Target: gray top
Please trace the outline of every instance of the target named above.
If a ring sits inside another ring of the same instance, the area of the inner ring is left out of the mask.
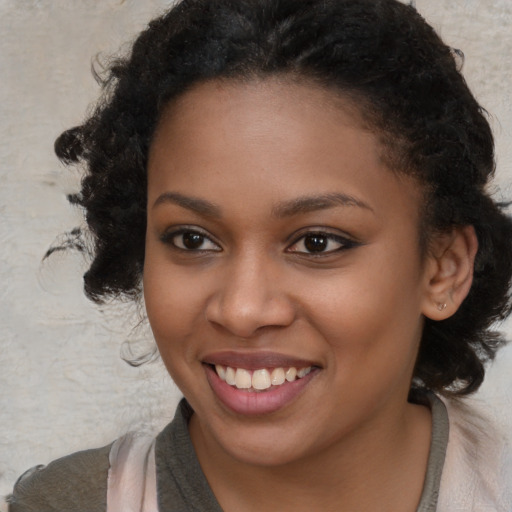
[[[12,495],[6,499],[10,503],[9,512],[105,512],[106,508],[107,478],[108,474],[110,445],[99,449],[78,452],[57,460],[46,466],[37,466],[24,473],[17,481]]]
[[[424,482],[422,494],[417,512],[435,512],[436,510],[443,467],[447,448],[449,432],[449,420],[445,405],[439,398],[432,393],[425,394],[415,393],[413,400],[416,403],[427,405],[431,408],[432,414],[432,434],[427,469]]]
[[[45,467],[38,466],[23,474],[16,484],[12,495],[8,497],[11,512],[104,512],[106,507],[107,481],[110,445],[99,449],[79,452],[57,460]],[[156,444],[157,492],[160,512],[222,512],[199,465],[188,431],[188,422],[193,412],[186,400],[181,400],[173,420],[157,437]],[[444,404],[433,394],[414,396],[414,401],[429,405],[432,411],[433,427],[428,466],[422,495],[417,512],[435,512],[448,438],[448,417]]]

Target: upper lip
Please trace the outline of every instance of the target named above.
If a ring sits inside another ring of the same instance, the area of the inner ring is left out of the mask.
[[[243,368],[249,370],[256,370],[266,368],[276,368],[280,367],[287,368],[291,367],[300,368],[304,368],[317,365],[311,361],[279,353],[265,351],[260,352],[222,351],[209,354],[202,359],[202,362],[207,364],[227,366],[234,368]]]

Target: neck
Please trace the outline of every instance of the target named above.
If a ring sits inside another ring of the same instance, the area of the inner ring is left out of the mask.
[[[211,437],[194,414],[190,426],[192,439],[202,468],[218,501],[225,512],[240,510],[248,511],[273,510],[301,512],[313,510],[361,512],[371,510],[402,512],[414,512],[421,496],[429,451],[431,432],[431,422],[430,411],[425,407],[407,403],[401,408],[367,423],[355,432],[332,444],[326,449],[282,465],[270,466],[249,464],[232,457]]]

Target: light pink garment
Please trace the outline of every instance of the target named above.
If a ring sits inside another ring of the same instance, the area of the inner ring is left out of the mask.
[[[107,504],[107,512],[158,512],[156,485],[155,444],[155,439],[147,435],[131,432],[115,441],[111,449],[109,458],[110,462],[110,467],[108,475]]]
[[[437,512],[512,512],[512,454],[509,432],[500,428],[497,421],[493,421],[493,410],[483,402],[475,398],[466,398],[462,400],[446,400],[450,426],[448,446],[442,475]]]

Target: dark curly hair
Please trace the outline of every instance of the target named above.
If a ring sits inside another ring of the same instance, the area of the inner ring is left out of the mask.
[[[91,266],[84,276],[86,295],[98,303],[112,297],[140,298],[144,255],[146,219],[147,160],[152,137],[164,106],[199,82],[214,79],[248,80],[278,74],[317,83],[352,98],[371,127],[381,136],[389,169],[415,176],[425,190],[422,236],[428,245],[428,235],[471,224],[475,228],[479,243],[472,289],[455,315],[439,323],[426,318],[414,377],[421,385],[441,393],[462,395],[475,391],[484,379],[484,365],[505,340],[490,328],[495,321],[504,319],[510,311],[510,289],[512,270],[512,223],[486,192],[486,185],[494,172],[493,136],[483,110],[475,100],[459,71],[460,55],[448,47],[414,9],[395,0],[182,0],[139,35],[128,57],[113,60],[101,81],[105,94],[88,121],[63,133],[55,143],[56,154],[65,162],[83,165],[84,175],[80,193],[70,196],[70,201],[84,209],[93,246]]]

